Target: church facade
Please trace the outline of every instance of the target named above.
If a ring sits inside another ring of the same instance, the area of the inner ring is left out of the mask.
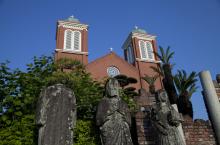
[[[130,32],[122,46],[122,49],[124,53],[124,58],[122,58],[112,51],[108,54],[91,62],[88,61],[88,57],[89,51],[93,51],[88,49],[88,24],[83,24],[77,19],[73,17],[70,17],[66,20],[61,20],[57,22],[56,41],[55,60],[62,58],[67,58],[75,60],[78,60],[83,63],[86,67],[87,72],[91,73],[94,80],[100,81],[104,78],[109,77],[113,77],[120,74],[127,75],[125,76],[136,78],[138,82],[133,86],[137,89],[143,88],[148,90],[148,85],[142,78],[146,74],[150,76],[153,76],[157,74],[150,67],[159,67],[160,62],[156,56],[155,52],[157,52],[156,37],[147,33],[146,31],[142,29],[136,28]],[[162,88],[162,78],[158,78],[155,84],[157,90]]]

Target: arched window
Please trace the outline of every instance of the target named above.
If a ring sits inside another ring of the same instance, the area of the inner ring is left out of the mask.
[[[147,53],[148,57],[150,60],[154,60],[154,56],[152,44],[150,42],[146,42]]]
[[[141,59],[148,60],[155,60],[154,55],[153,48],[151,42],[147,41],[140,40],[139,42],[139,46],[141,55]]]
[[[141,55],[142,60],[143,59],[147,59],[147,52],[145,42],[141,40],[140,42],[139,40],[139,44]]]
[[[66,31],[65,29],[64,40],[64,50],[79,51],[81,51],[81,33],[78,31],[74,31],[67,29]]]
[[[73,35],[72,37],[73,33],[71,30],[67,30],[65,31],[64,40],[64,49],[67,50],[72,50],[72,39]]]
[[[76,51],[80,51],[81,49],[81,44],[80,46],[81,42],[80,39],[81,41],[81,33],[79,31],[75,31],[74,34],[74,50]]]

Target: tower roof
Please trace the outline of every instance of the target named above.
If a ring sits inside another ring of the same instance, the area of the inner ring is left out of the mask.
[[[147,32],[143,29],[141,29],[136,26],[135,27],[132,31],[132,33],[140,33],[147,34]]]
[[[80,21],[72,15],[73,16],[70,16],[64,21],[75,22],[79,23]]]

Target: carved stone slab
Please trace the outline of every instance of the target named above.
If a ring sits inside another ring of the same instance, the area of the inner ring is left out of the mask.
[[[73,128],[76,121],[76,100],[74,95],[72,91],[61,84],[55,84],[57,85],[50,86],[43,90],[42,91],[38,101],[36,122],[39,127],[38,141],[38,145],[72,145],[73,143]]]

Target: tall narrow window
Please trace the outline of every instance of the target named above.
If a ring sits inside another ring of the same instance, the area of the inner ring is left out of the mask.
[[[152,45],[150,42],[146,42],[147,53],[148,57],[150,60],[154,60],[154,55]]]
[[[67,30],[65,31],[64,42],[64,49],[67,50],[72,50],[72,42],[73,32],[71,30]]]
[[[81,51],[81,33],[78,31],[74,31],[67,29],[69,30],[65,30],[64,39],[64,50],[79,51]]]
[[[144,41],[139,41],[139,43],[141,54],[141,58],[143,59],[147,59],[147,53],[146,46]]]
[[[80,49],[80,45],[81,41],[80,42],[81,36],[80,38],[81,34],[79,31],[75,31],[74,34],[74,50],[76,51],[80,51],[81,47]]]

